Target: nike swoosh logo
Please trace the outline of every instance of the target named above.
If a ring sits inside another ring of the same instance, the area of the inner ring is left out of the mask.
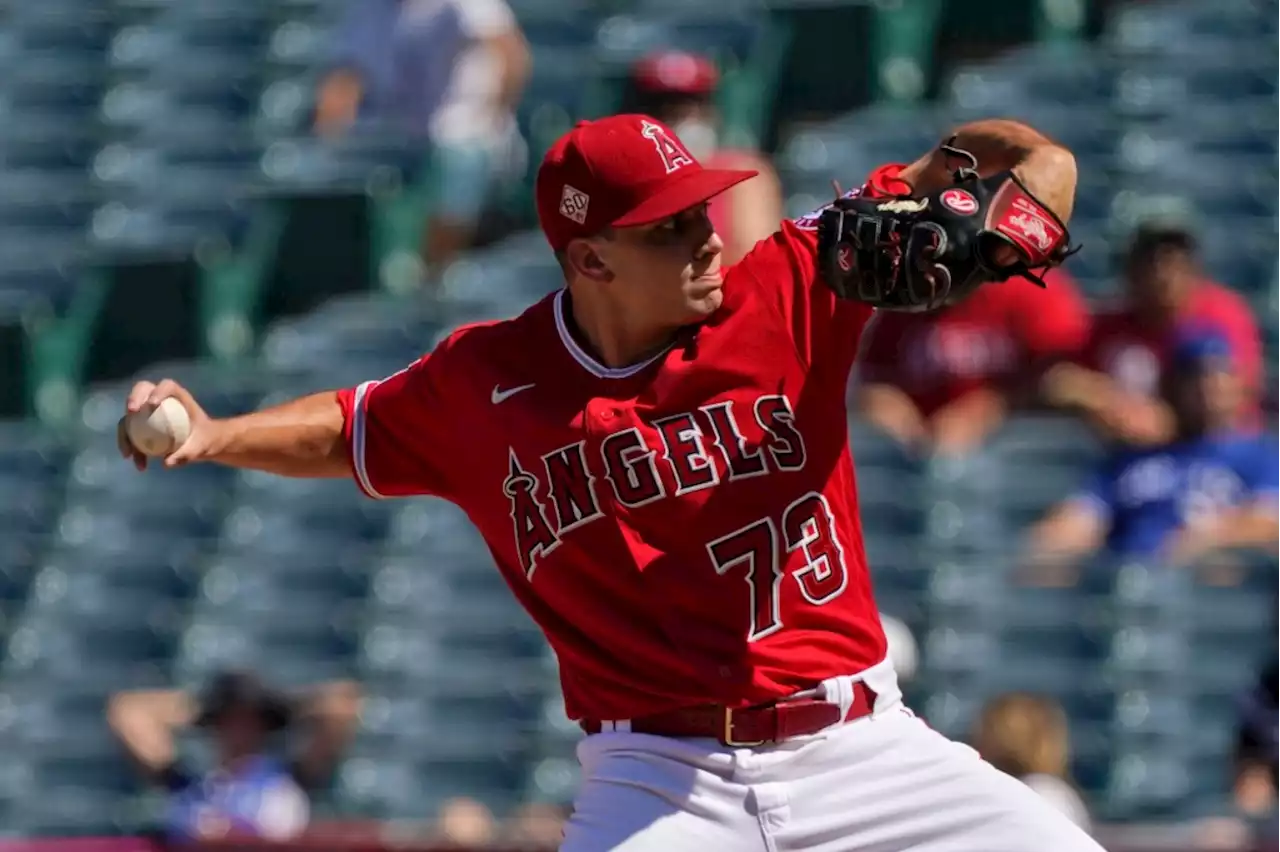
[[[518,393],[535,387],[535,383],[531,383],[501,391],[500,386],[495,385],[491,395],[491,400],[492,404],[497,405]]]

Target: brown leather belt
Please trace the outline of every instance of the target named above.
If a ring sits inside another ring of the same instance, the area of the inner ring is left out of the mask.
[[[862,682],[854,682],[853,687],[854,699],[850,709],[842,718],[839,705],[828,701],[806,698],[786,699],[766,704],[734,709],[717,705],[702,705],[655,714],[630,720],[628,730],[637,733],[675,738],[712,738],[729,747],[750,747],[777,743],[795,737],[813,734],[841,722],[849,722],[870,715],[874,708],[876,694]],[[581,720],[580,725],[587,734],[598,734],[605,728],[598,720]]]

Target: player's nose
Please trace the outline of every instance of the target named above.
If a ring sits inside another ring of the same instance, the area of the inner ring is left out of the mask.
[[[708,260],[722,253],[724,249],[724,245],[723,241],[717,232],[713,228],[708,230],[707,234],[699,246],[695,256],[699,260]]]

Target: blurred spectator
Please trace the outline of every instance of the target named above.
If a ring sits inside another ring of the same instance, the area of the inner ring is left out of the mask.
[[[553,803],[533,802],[524,804],[513,813],[504,826],[503,834],[506,842],[517,848],[533,850],[538,849],[553,850],[558,849],[563,840],[565,823],[569,815],[567,808]]]
[[[328,71],[318,87],[315,130],[325,136],[345,132],[364,116],[402,129],[431,146],[438,187],[424,236],[423,254],[430,269],[439,269],[470,245],[486,200],[498,180],[523,169],[524,152],[514,113],[527,81],[531,63],[528,45],[506,0],[351,0],[334,36],[335,44]]]
[[[927,314],[880,312],[868,329],[852,403],[862,416],[906,446],[925,452],[959,455],[975,449],[1001,425],[1009,409],[1036,402],[1036,380],[1049,365],[1077,355],[1087,340],[1089,323],[1086,308],[1067,272],[1057,268],[1046,275],[1047,290],[1019,278],[981,288],[967,300],[940,312]]]
[[[338,682],[315,687],[294,701],[269,688],[250,672],[226,672],[217,675],[199,699],[179,690],[118,692],[109,702],[108,719],[112,729],[150,782],[164,787],[169,794],[166,818],[167,835],[177,841],[244,835],[281,839],[296,836],[306,828],[309,818],[308,790],[324,786],[355,725],[359,708],[359,694],[354,684]],[[212,736],[216,766],[201,776],[180,761],[175,748],[175,732],[189,725],[204,729]],[[306,733],[299,752],[291,759],[282,759],[271,752],[271,736],[288,728],[300,728]]]
[[[479,801],[464,797],[457,797],[448,800],[442,804],[437,815],[435,830],[436,837],[441,841],[461,847],[474,848],[482,848],[492,844],[498,835],[498,823],[489,808]]]
[[[708,168],[757,170],[759,175],[712,199],[709,210],[714,227],[724,243],[723,261],[727,264],[736,262],[760,240],[773,234],[779,227],[783,214],[783,202],[781,184],[771,163],[757,151],[725,146],[720,117],[713,100],[720,76],[711,61],[700,56],[671,50],[646,57],[633,68],[630,98],[625,110],[650,115],[668,125],[693,156]]]
[[[1086,831],[1091,830],[1091,820],[1086,805],[1068,776],[1069,738],[1066,716],[1062,709],[1049,699],[1020,693],[1009,693],[994,698],[985,705],[976,722],[973,735],[973,745],[983,758],[997,768],[1025,783],[1049,803]]]
[[[1278,711],[1277,688],[1277,662],[1273,659],[1266,665],[1257,682],[1241,699],[1235,756],[1233,793],[1236,806],[1242,813],[1255,818],[1267,819],[1274,823],[1280,777],[1278,773],[1277,746]]]
[[[1169,365],[1174,340],[1187,324],[1216,326],[1225,332],[1247,399],[1240,413],[1246,424],[1257,423],[1262,370],[1261,345],[1257,326],[1247,301],[1237,293],[1208,279],[1200,266],[1194,236],[1180,227],[1150,224],[1139,229],[1131,242],[1124,265],[1125,297],[1118,311],[1098,315],[1081,364],[1059,366],[1046,379],[1045,394],[1056,404],[1078,408],[1107,435],[1130,443],[1152,445],[1171,440],[1173,416],[1158,398],[1162,375]]]
[[[1189,333],[1175,344],[1169,369],[1164,373],[1165,399],[1174,416],[1175,439],[1161,447],[1118,450],[1081,493],[1060,504],[1032,532],[1031,541],[1035,562],[1063,562],[1105,546],[1119,555],[1163,558],[1179,565],[1194,562],[1220,549],[1257,548],[1274,553],[1277,546],[1277,438],[1239,429],[1236,413],[1245,392],[1235,353],[1226,337],[1208,329]]]

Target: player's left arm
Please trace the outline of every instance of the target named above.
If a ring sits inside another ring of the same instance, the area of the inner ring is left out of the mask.
[[[968,151],[977,159],[979,176],[987,177],[1011,170],[1032,194],[1064,223],[1068,223],[1073,211],[1078,173],[1075,158],[1069,150],[1025,123],[1007,119],[983,119],[960,125],[948,136],[950,146]],[[934,193],[951,185],[955,163],[939,146],[908,166],[899,175],[899,179],[911,187],[913,196],[922,196]]]
[[[1062,263],[1073,251],[1067,224],[1073,211],[1077,172],[1072,152],[1027,125],[1012,120],[992,119],[962,125],[933,151],[891,175],[889,185],[872,180],[869,190],[839,199],[818,214],[817,260],[822,279],[842,300],[860,302],[880,309],[913,312],[933,310],[961,301],[985,284],[1021,277],[1046,287],[1042,273]]]
[[[876,281],[879,295],[868,295],[840,278],[849,277],[834,266],[838,227],[829,227],[831,215],[847,205],[867,205],[873,210],[878,203],[904,202],[894,195],[904,193],[919,197],[924,192],[940,190],[953,180],[956,163],[938,149],[900,170],[890,166],[876,171],[863,188],[800,218],[784,222],[771,238],[762,241],[740,262],[730,267],[727,274],[748,282],[763,303],[772,305],[786,326],[804,364],[833,363],[832,373],[844,376],[855,355],[861,333],[874,308],[914,310],[932,307],[924,297],[914,305],[900,298],[907,288],[899,288],[892,298],[883,298],[902,268],[880,253],[866,270],[855,264],[855,270]],[[1045,204],[1047,226],[1065,234],[1065,221],[1072,211],[1076,179],[1075,159],[1068,150],[1020,122],[993,120],[969,123],[958,128],[954,145],[972,147],[982,173],[996,175],[1007,169]],[[893,217],[893,211],[875,211],[886,220]]]

